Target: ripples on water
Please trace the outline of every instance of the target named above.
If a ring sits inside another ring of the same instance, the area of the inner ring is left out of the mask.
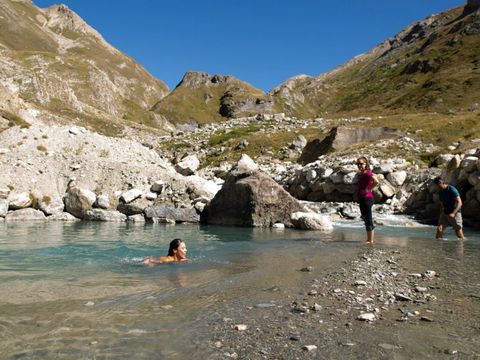
[[[156,224],[62,223],[0,224],[0,358],[73,358],[98,356],[116,358],[157,358],[160,354],[168,358],[183,357],[188,348],[187,339],[193,338],[191,324],[206,311],[214,311],[215,306],[231,296],[225,289],[237,296],[246,296],[252,284],[263,281],[268,285],[270,281],[290,281],[281,278],[282,268],[318,253],[324,254],[326,263],[331,256],[340,256],[345,249],[361,245],[365,235],[361,224],[353,223],[357,227],[337,228],[333,233],[303,232],[291,230],[253,229],[188,225],[168,226]],[[434,227],[405,228],[401,227],[381,227],[378,232],[378,243],[387,246],[411,246],[420,245],[440,247],[432,241]],[[186,240],[190,262],[147,267],[141,264],[142,257],[166,255],[169,243],[174,237]],[[467,256],[478,256],[480,236],[473,232],[465,246],[471,250]],[[454,255],[458,255],[457,242],[446,242],[441,245]],[[272,279],[262,279],[261,266],[274,268]]]

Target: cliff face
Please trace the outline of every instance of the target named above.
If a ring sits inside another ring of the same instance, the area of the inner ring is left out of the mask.
[[[35,108],[37,117],[43,114],[44,120],[48,118],[66,122],[75,122],[91,127],[101,132],[119,132],[122,126],[131,122],[156,127],[157,123],[154,114],[149,113],[150,107],[167,94],[168,90],[165,84],[153,77],[139,64],[107,43],[100,34],[88,25],[77,15],[64,5],[56,5],[46,9],[39,9],[29,1],[19,1],[5,0],[0,3],[0,82],[0,88],[9,93],[16,106],[0,100],[0,108],[5,113],[15,113],[17,106]]]
[[[291,79],[269,92],[275,101],[282,105],[287,113],[299,117],[310,117],[321,116],[326,113],[345,112],[359,112],[366,113],[391,111],[396,112],[408,112],[466,110],[479,108],[478,100],[480,93],[480,14],[477,0],[471,0],[466,7],[461,7],[437,14],[415,23],[370,51],[355,58],[330,72],[314,77],[300,76]]]
[[[154,106],[153,111],[167,118],[174,123],[194,123],[201,124],[221,121],[230,118],[250,115],[260,113],[270,113],[274,111],[274,104],[272,99],[260,90],[245,82],[239,80],[232,76],[224,75],[212,75],[200,72],[187,72],[181,81],[173,91]]]

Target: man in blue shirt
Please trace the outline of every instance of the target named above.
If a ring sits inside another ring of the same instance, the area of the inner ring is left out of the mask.
[[[439,196],[442,207],[442,210],[438,222],[436,237],[438,239],[442,238],[443,233],[446,226],[451,225],[454,229],[458,238],[464,239],[462,216],[461,212],[462,202],[459,192],[455,187],[449,184],[440,177],[438,177],[433,180],[439,190]]]

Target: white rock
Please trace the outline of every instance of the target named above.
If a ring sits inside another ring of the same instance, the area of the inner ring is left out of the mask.
[[[242,331],[243,331],[247,330],[248,326],[243,324],[239,324],[235,325],[235,330]]]
[[[252,172],[258,170],[258,166],[248,155],[244,154],[242,154],[242,156],[235,166],[235,170],[239,172]]]
[[[371,321],[375,320],[375,314],[373,313],[361,313],[357,318],[358,320],[365,321]]]
[[[303,349],[309,352],[317,350],[317,346],[315,345],[305,345],[304,344]]]
[[[12,210],[16,210],[20,209],[27,208],[32,205],[32,199],[29,192],[23,192],[21,193],[16,193],[10,194],[8,200],[9,204],[9,208]]]
[[[2,218],[6,216],[8,212],[9,205],[8,201],[4,199],[0,199],[0,217],[2,217]]]
[[[386,178],[392,185],[397,186],[402,186],[404,183],[407,177],[407,175],[406,171],[397,171],[399,172],[394,172],[387,174]]]
[[[127,204],[138,198],[142,196],[143,192],[142,190],[135,188],[132,189],[125,192],[120,196],[120,200]]]
[[[329,217],[315,213],[296,212],[291,215],[291,219],[294,226],[299,229],[308,230],[314,230],[329,231],[333,230],[333,226],[331,221]]]
[[[95,203],[96,207],[100,208],[101,209],[108,209],[110,206],[110,202],[108,196],[104,194],[102,194],[98,196]]]
[[[194,153],[193,155],[189,155],[184,158],[178,163],[176,164],[175,169],[177,172],[181,174],[186,176],[191,175],[193,175],[198,168],[200,164],[200,162],[198,158]]]
[[[477,163],[479,160],[479,158],[474,156],[467,156],[469,157],[465,157],[461,162],[460,167],[465,171],[468,173],[469,172],[475,171],[477,168]]]
[[[285,225],[282,223],[274,223],[272,226],[272,228],[279,229],[285,229]]]

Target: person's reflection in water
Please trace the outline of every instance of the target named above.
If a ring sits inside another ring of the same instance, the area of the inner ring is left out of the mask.
[[[147,257],[143,259],[143,263],[149,266],[153,266],[158,264],[176,262],[187,261],[186,253],[187,255],[187,248],[185,242],[181,239],[175,239],[170,242],[168,254],[167,256],[157,257]]]

